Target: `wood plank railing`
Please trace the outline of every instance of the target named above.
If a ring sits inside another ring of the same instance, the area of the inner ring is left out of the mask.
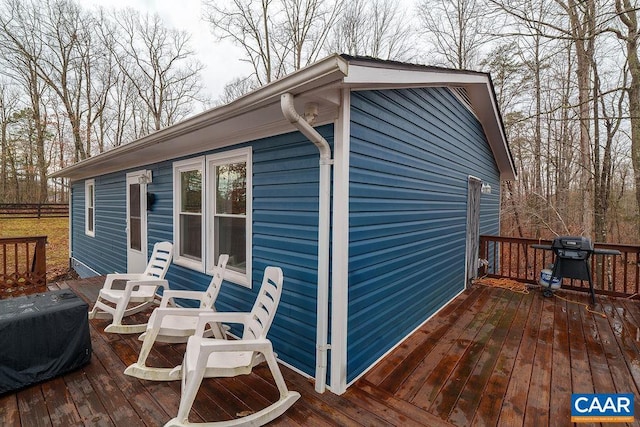
[[[537,283],[542,269],[548,268],[553,264],[554,256],[553,251],[534,248],[530,246],[536,244],[551,245],[551,240],[530,239],[482,235],[480,239],[480,246],[479,257],[489,263],[481,268],[480,275],[486,275],[490,277],[503,277],[529,283]],[[595,243],[593,248],[600,249],[613,249],[622,252],[619,256],[594,254],[589,259],[594,287],[596,293],[626,297],[640,297],[640,246],[615,244]],[[562,287],[575,290],[589,292],[589,284],[585,281],[570,279],[564,279]]]
[[[0,299],[16,296],[46,291],[46,250],[47,236],[42,236],[30,237],[0,238]]]
[[[2,203],[0,206],[0,218],[52,218],[69,217],[69,205],[65,203],[23,203],[19,204],[15,203]]]

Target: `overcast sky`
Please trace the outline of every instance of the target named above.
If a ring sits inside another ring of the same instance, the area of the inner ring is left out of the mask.
[[[192,35],[191,46],[197,53],[199,58],[206,67],[203,73],[204,82],[213,100],[222,93],[223,86],[237,76],[244,76],[249,75],[251,71],[249,65],[240,61],[242,53],[238,48],[227,42],[216,41],[210,32],[208,24],[201,20],[201,0],[79,0],[80,4],[89,8],[94,5],[99,5],[109,9],[123,9],[128,7],[136,9],[142,12],[158,13],[168,27],[185,30]]]

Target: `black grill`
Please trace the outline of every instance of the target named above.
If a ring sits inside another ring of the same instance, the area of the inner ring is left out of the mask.
[[[578,236],[565,236],[555,238],[552,243],[551,248],[555,254],[555,260],[552,272],[552,277],[561,278],[567,278],[588,281],[592,298],[592,303],[595,304],[595,295],[591,275],[588,259],[594,251],[593,245],[590,238]]]
[[[552,278],[557,278],[561,279],[566,278],[588,281],[591,293],[592,303],[595,304],[595,295],[589,263],[588,259],[593,254],[621,255],[618,250],[595,249],[590,238],[579,236],[561,236],[555,238],[552,242],[551,246],[545,245],[533,245],[533,247],[544,249],[553,250],[555,257],[552,273]],[[550,288],[544,291],[546,296],[550,296],[551,292]]]

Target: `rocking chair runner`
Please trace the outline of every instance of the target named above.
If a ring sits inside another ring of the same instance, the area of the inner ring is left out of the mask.
[[[155,244],[150,260],[144,272],[137,274],[108,274],[103,287],[100,291],[94,307],[89,314],[89,318],[104,319],[113,318],[112,323],[105,328],[105,332],[126,334],[131,333],[142,333],[146,328],[146,324],[130,325],[122,324],[123,318],[139,312],[158,301],[156,293],[159,288],[168,289],[168,283],[164,278],[171,262],[173,252],[173,245],[169,242],[160,242]],[[126,280],[125,289],[111,289],[115,280]],[[130,303],[138,304],[128,309]]]
[[[148,322],[146,332],[139,337],[143,342],[137,362],[127,367],[124,373],[128,375],[143,379],[160,381],[179,380],[181,371],[175,371],[173,367],[167,368],[146,366],[146,360],[155,342],[176,343],[185,343],[189,337],[195,333],[199,314],[215,312],[214,304],[222,284],[227,263],[229,258],[227,254],[221,254],[211,281],[205,292],[168,290],[164,292],[160,307],[154,310]],[[200,302],[200,308],[176,307],[168,307],[169,302],[173,301],[177,298],[196,300]],[[226,339],[226,334],[217,322],[210,329],[206,331],[204,336],[208,337],[213,336],[219,339]]]
[[[275,315],[282,291],[283,275],[281,269],[276,267],[266,267],[261,288],[251,312],[247,313],[222,313],[200,314],[196,334],[189,338],[182,366],[175,369],[182,369],[182,393],[177,417],[169,421],[165,426],[187,426],[196,424],[188,422],[188,416],[200,386],[204,377],[231,377],[251,373],[253,367],[266,360],[281,396],[278,401],[255,413],[238,419],[202,424],[208,426],[262,425],[271,421],[284,413],[300,396],[298,392],[288,390],[276,360],[271,343],[266,336]],[[207,324],[213,322],[239,323],[245,325],[241,340],[221,340],[202,337]]]

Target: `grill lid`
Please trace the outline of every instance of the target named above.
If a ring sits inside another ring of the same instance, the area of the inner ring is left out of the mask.
[[[589,257],[594,250],[592,242],[590,238],[579,236],[561,236],[554,239],[551,246],[558,257],[569,259],[585,259]]]

